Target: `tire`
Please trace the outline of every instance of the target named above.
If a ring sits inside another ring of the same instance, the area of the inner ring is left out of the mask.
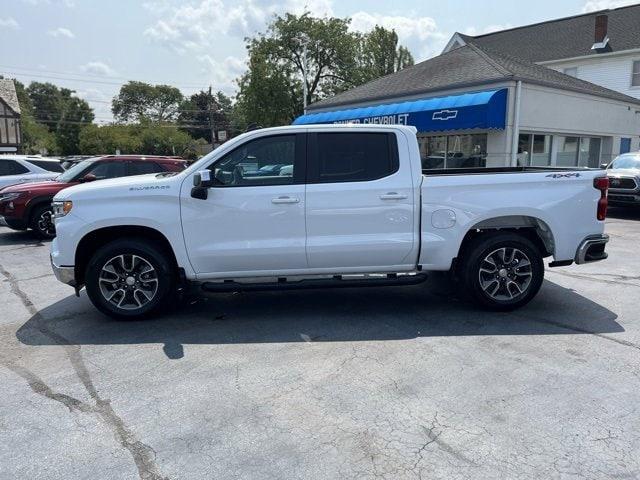
[[[119,319],[138,319],[152,316],[167,307],[176,290],[176,268],[169,259],[170,255],[143,239],[124,239],[111,242],[98,249],[88,263],[85,273],[85,285],[89,298],[96,308],[106,315]]]
[[[484,308],[499,311],[510,311],[526,305],[538,292],[543,282],[544,276],[543,256],[537,247],[526,237],[513,233],[492,232],[480,236],[473,240],[467,249],[461,265],[462,283],[466,291],[473,301]]]
[[[32,213],[29,226],[36,236],[41,239],[53,239],[56,235],[55,228],[52,217],[53,213],[51,204],[47,203],[36,207]]]

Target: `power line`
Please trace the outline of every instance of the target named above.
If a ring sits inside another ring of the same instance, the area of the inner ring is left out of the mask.
[[[4,65],[0,65],[0,68],[4,69],[8,69],[7,73],[26,76],[36,76],[48,78],[49,74],[60,75],[59,79],[63,79],[77,81],[85,81],[89,82],[89,80],[84,80],[84,77],[103,79],[106,77],[87,73],[82,73],[62,72],[49,70],[33,69]],[[167,84],[189,88],[197,88],[202,89],[206,88],[206,82],[204,85],[178,82],[172,82],[149,80],[138,80],[125,77],[109,76],[110,79],[128,81],[137,81],[145,83],[163,84]],[[14,72],[8,70],[22,70],[27,73]],[[108,84],[120,85],[122,83],[114,82],[108,82]],[[98,81],[92,83],[106,83],[103,81]],[[77,76],[82,78],[73,78]],[[50,77],[54,79],[59,77]]]

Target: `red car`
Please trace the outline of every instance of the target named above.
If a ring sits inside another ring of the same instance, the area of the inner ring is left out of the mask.
[[[77,184],[104,179],[145,174],[165,172],[179,172],[186,168],[187,162],[177,157],[126,155],[117,156],[113,155],[92,158],[82,161],[52,180],[7,186],[0,191],[0,217],[4,217],[6,224],[14,230],[25,230],[29,227],[40,238],[55,238],[55,230],[52,218],[51,202],[53,198],[60,190]]]

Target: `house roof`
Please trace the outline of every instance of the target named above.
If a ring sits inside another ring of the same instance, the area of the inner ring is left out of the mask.
[[[525,82],[607,98],[640,105],[640,100],[606,88],[569,76],[546,67],[523,61],[478,45],[471,43],[397,72],[380,78],[332,97],[317,102],[309,106],[310,111],[319,109],[372,101],[382,101],[452,89],[486,85],[499,82],[521,80]]]
[[[9,79],[0,79],[0,97],[15,113],[20,114],[20,108],[16,92],[15,86],[13,80]]]
[[[593,50],[596,15],[608,15],[608,33],[609,41],[606,52],[618,52],[640,48],[640,3],[630,6],[593,12],[586,14],[553,20],[477,36],[458,34],[466,43],[472,43],[535,63],[586,56],[596,54]]]

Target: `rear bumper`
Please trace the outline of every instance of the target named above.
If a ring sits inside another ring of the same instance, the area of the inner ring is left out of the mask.
[[[594,262],[603,260],[609,257],[605,250],[606,245],[609,240],[609,236],[605,234],[590,235],[582,241],[576,252],[574,260],[576,264],[581,264]]]
[[[75,267],[71,266],[56,266],[52,257],[51,259],[51,264],[53,272],[57,280],[68,285],[76,287],[75,271]]]

